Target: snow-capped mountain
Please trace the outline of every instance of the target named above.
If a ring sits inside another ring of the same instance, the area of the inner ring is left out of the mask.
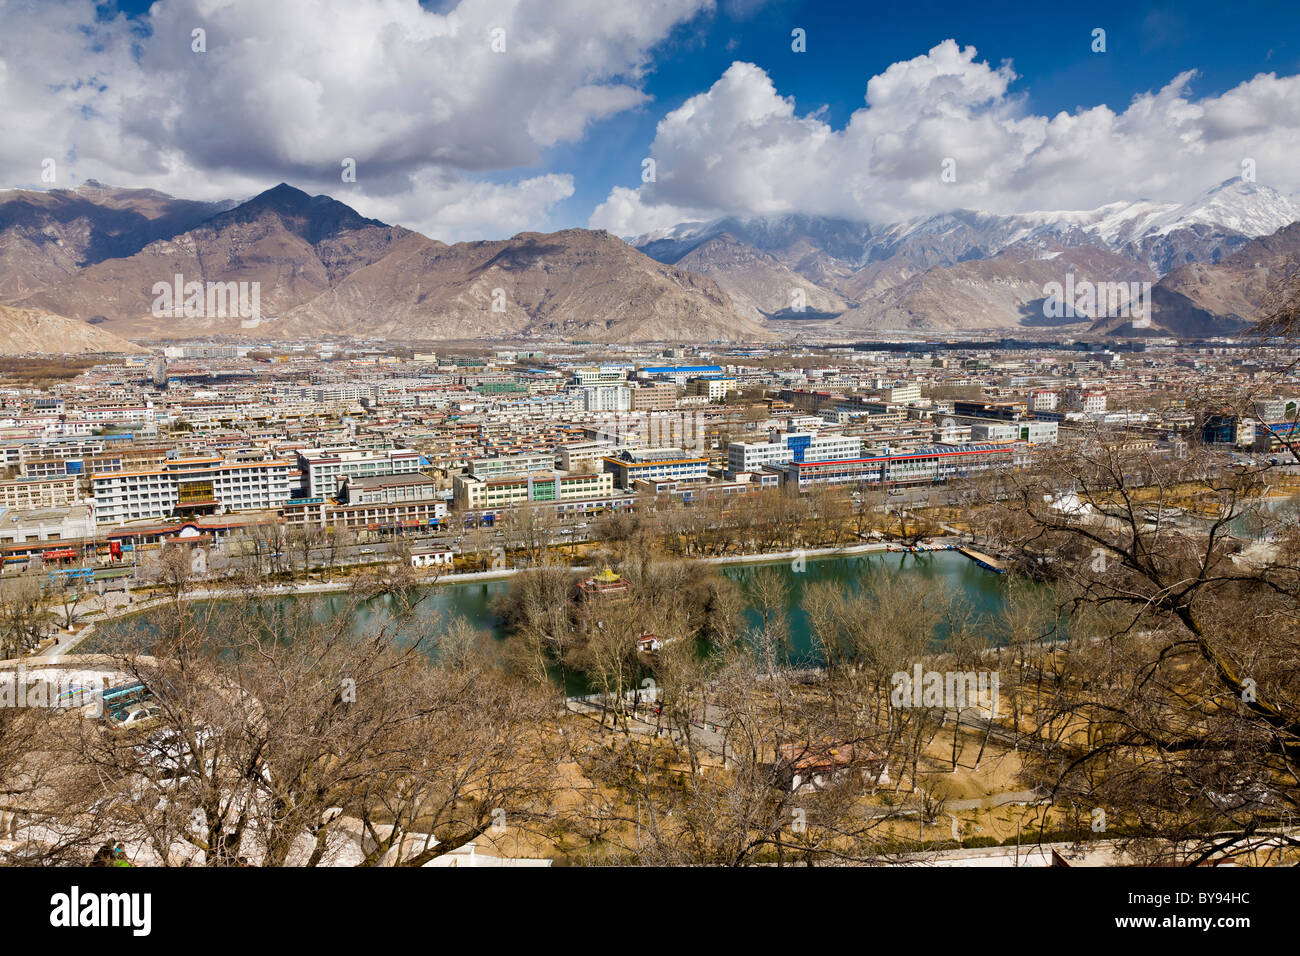
[[[1258,237],[1268,236],[1300,219],[1300,203],[1268,186],[1232,179],[1214,186],[1187,202],[1118,201],[1090,210],[1046,210],[1004,215],[966,209],[881,225],[805,215],[728,217],[706,222],[689,222],[627,241],[654,259],[708,274],[756,316],[781,317],[759,306],[801,276],[821,303],[816,318],[830,318],[834,327],[1008,328],[1034,324],[1032,313],[1044,279],[1064,270],[1085,269],[1094,281],[1153,281],[1187,265],[1219,263]]]
[[[883,225],[804,215],[745,217],[731,216],[707,222],[690,222],[627,240],[652,257],[671,264],[704,242],[724,233],[768,253],[795,270],[812,252],[835,260],[850,273],[901,256],[915,269],[949,266],[966,260],[989,258],[1018,243],[1044,239],[1068,245],[1089,244],[1133,258],[1159,275],[1189,262],[1216,262],[1254,238],[1269,234],[1300,219],[1300,202],[1267,186],[1235,178],[1218,184],[1185,203],[1139,200],[1110,203],[1089,211],[1040,211],[1003,215],[965,209]],[[853,288],[839,290],[852,295]]]
[[[1034,309],[1044,281],[1060,272],[1085,270],[1093,281],[1153,281],[1185,266],[1217,264],[1250,243],[1300,220],[1300,202],[1269,187],[1232,178],[1185,202],[1138,200],[1112,202],[1091,210],[1046,210],[1006,215],[965,209],[881,225],[806,215],[727,217],[706,222],[688,222],[627,241],[654,259],[708,274],[757,317],[783,318],[762,306],[799,277],[820,302],[815,319],[830,319],[833,327],[1011,328],[1035,324]]]

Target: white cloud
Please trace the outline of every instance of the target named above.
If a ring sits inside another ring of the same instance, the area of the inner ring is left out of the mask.
[[[536,228],[555,204],[571,196],[574,190],[572,176],[549,174],[506,184],[496,184],[425,172],[414,177],[412,192],[389,198],[365,202],[368,215],[388,221],[402,220],[411,228],[445,242],[467,241],[499,236],[505,237]]]
[[[173,0],[153,4],[144,31],[121,15],[100,19],[93,0],[44,0],[39,4],[0,0],[0,109],[7,135],[0,142],[0,183],[40,186],[41,159],[55,157],[63,186],[90,178],[123,185],[146,185],[194,198],[243,197],[281,180],[313,190],[343,194],[368,216],[387,208],[405,225],[438,224],[454,230],[478,221],[489,235],[544,223],[550,205],[573,192],[565,177],[525,176],[513,184],[485,184],[479,178],[485,173],[539,167],[545,147],[582,138],[592,123],[647,101],[640,85],[652,50],[676,26],[713,6],[713,0],[665,0],[651,4],[590,0],[461,0],[433,13],[412,0]],[[344,157],[357,160],[358,182],[344,191],[338,174]],[[478,201],[506,217],[498,223],[458,204]],[[194,29],[206,30],[206,53],[192,51]],[[456,208],[440,212],[429,204],[441,196]]]
[[[656,160],[657,180],[633,190],[616,189],[592,216],[591,224],[628,236],[659,228],[680,208],[697,218],[727,214],[799,212],[886,222],[961,208],[1006,212],[1094,207],[1124,197],[1185,200],[1213,184],[1240,173],[1243,158],[1255,159],[1259,180],[1289,193],[1300,189],[1300,167],[1293,162],[1300,145],[1300,78],[1262,74],[1216,97],[1193,98],[1193,72],[1179,74],[1160,90],[1138,96],[1119,113],[1104,105],[1051,117],[1029,114],[1022,98],[1010,89],[1016,77],[1009,65],[994,67],[976,60],[976,50],[947,40],[921,56],[892,65],[867,82],[865,102],[841,129],[833,128],[815,111],[800,115],[792,99],[781,96],[764,70],[752,64],[735,62],[709,90],[693,97],[660,121],[648,154]],[[955,162],[956,182],[943,182],[944,160]]]
[[[605,201],[597,206],[590,219],[590,227],[605,229],[615,235],[627,237],[669,228],[683,222],[706,219],[712,215],[711,210],[699,210],[667,204],[649,205],[645,203],[639,191],[623,187],[614,187]]]

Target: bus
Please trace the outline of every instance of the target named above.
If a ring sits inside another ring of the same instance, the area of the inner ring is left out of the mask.
[[[49,572],[48,578],[50,583],[83,580],[89,583],[94,580],[95,570],[91,568],[73,568],[69,569],[56,569]]]
[[[143,702],[152,696],[145,684],[141,683],[119,685],[104,690],[101,696],[104,714],[110,714],[123,711],[132,704]]]

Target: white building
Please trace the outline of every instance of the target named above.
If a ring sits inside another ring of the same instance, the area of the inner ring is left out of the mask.
[[[452,550],[445,548],[430,548],[414,550],[410,557],[411,566],[416,568],[442,566],[449,567],[453,565],[455,554]]]
[[[280,508],[291,497],[290,462],[281,460],[229,461],[217,456],[205,457],[168,460],[158,469],[94,474],[91,479],[95,520],[101,526],[146,519],[154,519],[197,514]]]
[[[414,473],[420,470],[420,454],[410,448],[375,450],[354,448],[328,449],[311,448],[297,451],[297,459],[303,475],[303,487],[307,497],[319,497],[336,494],[343,481],[348,478],[360,478]]]
[[[1059,407],[1061,397],[1059,392],[1055,390],[1033,390],[1029,396],[1028,406],[1030,411],[1055,411]]]
[[[631,409],[631,389],[622,385],[605,384],[586,386],[579,389],[583,402],[585,412],[625,412]]]
[[[794,452],[782,442],[768,442],[731,442],[727,449],[727,471],[728,477],[747,472],[756,472],[768,465],[776,466],[792,461]]]

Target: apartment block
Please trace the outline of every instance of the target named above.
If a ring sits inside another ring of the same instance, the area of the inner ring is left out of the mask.
[[[297,460],[302,473],[302,484],[305,497],[319,497],[336,494],[345,479],[415,473],[420,471],[420,454],[410,448],[377,450],[354,448],[332,449],[308,448],[297,451]]]
[[[580,474],[538,473],[519,476],[484,478],[474,475],[456,476],[453,480],[453,494],[455,507],[460,510],[488,510],[536,501],[566,501],[612,494],[614,487],[614,476],[607,471],[594,474]]]
[[[290,462],[282,460],[225,460],[218,456],[167,460],[160,469],[94,474],[91,479],[95,520],[101,526],[140,520],[278,508],[287,501],[291,494]]]
[[[556,455],[549,453],[537,453],[473,459],[469,464],[469,472],[476,477],[486,479],[505,476],[523,475],[533,472],[551,471],[555,469]]]
[[[651,481],[666,480],[687,481],[708,479],[709,457],[690,456],[680,448],[657,448],[653,449],[627,449],[613,456],[607,456],[602,459],[606,472],[613,474],[615,483],[619,488],[630,489],[636,480]]]
[[[0,507],[15,509],[46,509],[62,507],[73,504],[78,498],[76,478],[71,476],[49,478],[0,480]]]

